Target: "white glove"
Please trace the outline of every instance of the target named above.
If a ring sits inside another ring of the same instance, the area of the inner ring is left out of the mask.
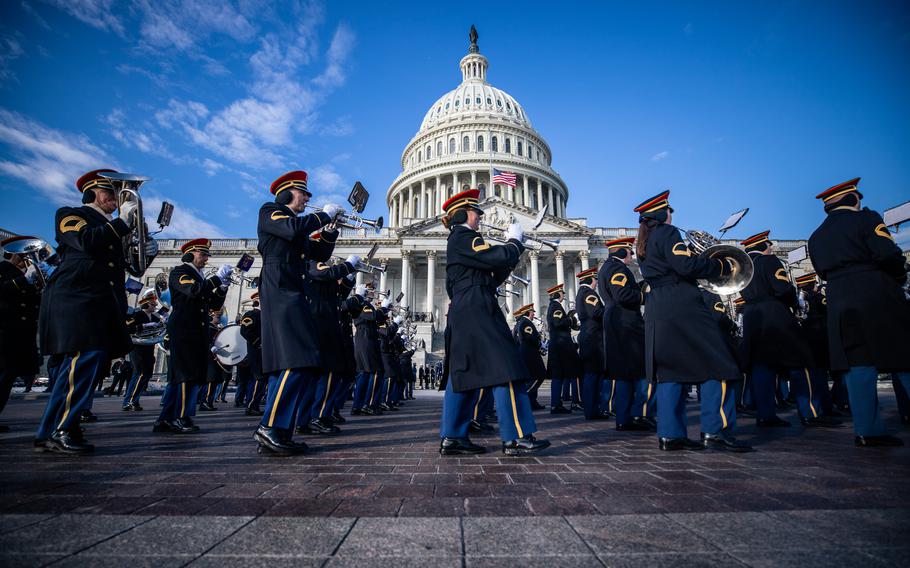
[[[131,201],[126,201],[119,207],[119,215],[131,228],[136,223],[134,214],[138,206],[138,202],[130,200]]]
[[[159,326],[159,324],[154,322],[150,322],[152,323],[146,323],[142,324],[142,328],[145,329],[153,328]]]
[[[323,208],[323,212],[327,214],[330,218],[334,220],[339,214],[344,213],[344,208],[336,204],[329,203],[331,204],[326,204]]]
[[[397,316],[395,316],[395,318],[393,320],[396,325],[400,325],[403,320],[403,317],[399,315]]]
[[[517,240],[522,243],[524,242],[524,231],[519,223],[511,223],[505,232],[506,236],[509,240],[513,239]]]
[[[219,348],[215,346],[213,346],[210,348],[210,352],[214,354],[218,352]]]
[[[366,291],[366,286],[362,284],[361,285],[357,285],[355,288],[355,294],[362,297],[365,297]]]
[[[29,263],[24,275],[27,280],[30,284],[34,284],[37,279],[37,270],[34,264]]]
[[[145,252],[146,256],[151,257],[157,255],[159,251],[159,247],[155,239],[149,239],[146,243],[145,248]]]
[[[392,302],[390,298],[387,297],[382,300],[381,305],[382,308],[386,308],[390,307]]]
[[[356,267],[361,260],[361,257],[357,255],[351,255],[347,257],[346,262]]]
[[[348,281],[353,282],[356,280],[356,273],[351,273],[345,276],[345,277]]]
[[[222,264],[219,268],[217,274],[218,278],[221,280],[222,284],[229,284],[229,277],[232,272],[232,267],[228,264]]]

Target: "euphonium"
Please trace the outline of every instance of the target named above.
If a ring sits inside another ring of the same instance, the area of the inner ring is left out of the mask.
[[[131,233],[123,238],[123,252],[128,271],[135,276],[141,276],[145,271],[153,259],[147,257],[146,250],[147,243],[150,238],[145,222],[141,197],[139,193],[140,186],[150,178],[132,174],[113,172],[103,172],[99,175],[111,181],[117,194],[118,212],[127,201],[135,201],[137,205],[135,212],[136,218]]]
[[[746,252],[735,246],[723,244],[716,238],[707,232],[695,230],[685,232],[692,249],[700,256],[716,259],[725,259],[730,261],[733,268],[731,272],[715,278],[699,280],[699,284],[708,290],[719,295],[728,296],[744,289],[751,281],[754,271],[754,267],[751,259]]]
[[[7,244],[2,247],[4,253],[20,255],[25,260],[27,264],[34,266],[36,277],[36,285],[39,290],[43,290],[46,286],[47,280],[47,276],[44,272],[41,263],[48,257],[54,255],[53,250],[46,242],[39,238],[20,238]],[[41,258],[43,253],[46,258]]]

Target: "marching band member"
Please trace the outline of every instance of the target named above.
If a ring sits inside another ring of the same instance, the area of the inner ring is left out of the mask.
[[[862,195],[857,188],[860,177],[829,188],[816,196],[823,201],[827,217],[809,238],[808,249],[813,266],[820,277],[827,282],[828,342],[831,371],[843,372],[853,416],[856,446],[903,446],[899,438],[887,435],[879,413],[876,386],[878,372],[893,372],[906,388],[910,386],[910,304],[902,288],[907,276],[904,257],[878,213],[861,206]]]
[[[828,371],[829,363],[829,354],[827,342],[827,312],[826,299],[818,290],[818,282],[816,273],[809,273],[796,278],[795,283],[798,289],[801,319],[800,323],[801,333],[811,352],[815,366],[813,370],[821,374],[819,389],[823,414],[828,417],[840,415],[839,411],[834,408],[833,394],[828,385],[829,375]],[[834,378],[835,385],[842,380],[837,373]]]
[[[372,415],[381,413],[376,402],[377,383],[382,381],[381,375],[383,371],[383,363],[379,345],[378,324],[384,322],[384,317],[379,309],[373,306],[369,298],[366,285],[360,285],[355,292],[360,305],[353,320],[356,331],[354,338],[355,355],[357,374],[351,415]]]
[[[527,394],[521,386],[529,378],[497,300],[496,291],[515,267],[523,251],[523,230],[514,222],[506,231],[507,243],[501,246],[490,246],[477,231],[483,210],[478,206],[479,190],[473,189],[456,194],[443,204],[449,234],[447,244],[446,288],[450,301],[446,334],[447,377],[442,414],[440,453],[444,455],[484,453],[485,448],[474,444],[468,439],[468,428],[476,389],[492,386],[499,422],[503,453],[507,455],[524,455],[549,447],[549,441],[534,439],[536,427]]]
[[[272,182],[270,189],[276,201],[266,203],[260,208],[258,224],[258,248],[263,260],[261,275],[262,344],[263,370],[270,376],[266,406],[262,420],[254,436],[259,444],[259,451],[287,455],[305,451],[307,445],[291,441],[296,411],[301,395],[308,382],[318,380],[318,369],[323,365],[317,339],[319,331],[312,315],[305,279],[307,261],[326,262],[330,256],[335,242],[310,242],[309,235],[331,222],[343,211],[338,205],[327,204],[321,212],[299,217],[312,195],[307,188],[307,174],[303,171],[291,171]]]
[[[550,410],[551,414],[566,414],[572,412],[563,405],[561,398],[564,382],[569,381],[576,381],[579,373],[578,348],[572,339],[571,331],[578,328],[572,313],[565,308],[562,303],[565,295],[564,284],[558,284],[546,290],[550,299],[546,314],[547,326],[550,336],[548,351],[547,370],[551,383],[550,394],[551,392]]]
[[[202,396],[199,397],[199,411],[216,411],[217,409],[214,405],[218,391],[218,386],[224,383],[225,377],[230,378],[230,371],[223,367],[214,352],[210,349],[208,357],[208,362],[204,384],[200,389]],[[208,325],[209,337],[209,345],[213,346],[218,333],[224,328],[226,322],[223,309],[210,310],[210,316]]]
[[[261,316],[259,300],[260,295],[257,290],[251,295],[252,307],[242,315],[240,322],[241,327],[240,331],[241,335],[247,342],[248,361],[251,377],[251,383],[247,388],[247,396],[245,400],[246,409],[244,413],[248,416],[263,416],[260,406],[267,390],[268,378],[263,372],[262,367]]]
[[[799,417],[803,426],[840,426],[839,422],[822,417],[821,390],[827,387],[827,382],[815,369],[812,354],[804,338],[795,315],[798,305],[796,291],[782,262],[773,253],[773,242],[768,239],[770,231],[763,231],[740,242],[753,261],[754,273],[749,285],[740,292],[746,303],[743,318],[743,344],[744,363],[752,381],[752,392],[757,410],[757,426],[762,427],[786,427],[790,423],[775,415],[775,379],[779,372],[790,378],[790,386],[796,398]]]
[[[133,366],[133,372],[126,389],[122,405],[122,411],[141,411],[140,398],[154,371],[156,344],[143,345],[135,344],[129,356]],[[158,299],[154,289],[149,288],[142,293],[137,304],[139,309],[129,315],[126,322],[128,327],[132,327],[138,331],[145,328],[159,326],[162,319],[156,314]]]
[[[338,385],[340,372],[345,364],[340,360],[344,355],[342,334],[339,321],[339,281],[356,271],[355,266],[361,261],[359,256],[351,255],[342,263],[332,265],[325,262],[313,261],[308,262],[308,289],[312,314],[320,330],[316,340],[322,360],[319,379],[306,387],[300,403],[297,420],[297,431],[302,433],[323,434],[333,434],[341,431],[329,421],[332,411],[329,401]],[[338,230],[324,230],[313,234],[310,238],[315,242],[321,241],[334,244],[338,236]]]
[[[601,403],[605,378],[603,371],[604,360],[603,343],[603,320],[604,306],[596,290],[598,268],[592,267],[576,274],[579,283],[575,304],[580,323],[580,331],[578,336],[579,354],[583,374],[581,397],[586,420],[610,418],[607,408],[603,408]]]
[[[4,252],[0,267],[0,413],[4,409],[16,378],[22,376],[32,376],[38,373],[41,361],[36,342],[41,294],[37,284],[37,268],[27,262],[21,255]],[[17,240],[34,239],[34,237],[19,236],[5,239],[0,243],[1,247]],[[8,431],[8,427],[0,424],[0,432]]]
[[[347,400],[351,395],[356,375],[355,352],[353,334],[353,325],[352,314],[360,309],[360,303],[356,295],[352,293],[356,280],[356,274],[351,274],[339,280],[338,294],[339,308],[338,313],[342,344],[341,368],[339,372],[339,386],[335,391],[330,402],[331,410],[331,421],[336,424],[341,424],[347,422],[341,413]]]
[[[629,266],[633,260],[634,237],[613,239],[605,243],[609,253],[608,259],[602,265],[597,276],[597,287],[599,295],[604,303],[603,328],[606,377],[611,381],[614,389],[612,411],[616,417],[616,429],[622,431],[652,431],[655,427],[647,420],[653,413],[653,385],[645,377],[644,357],[645,353],[644,321],[641,314],[641,307],[644,302],[644,295]],[[635,419],[636,410],[641,418]]]
[[[44,354],[58,356],[54,386],[36,435],[35,445],[63,453],[81,454],[93,451],[94,447],[85,441],[79,425],[80,417],[91,405],[92,387],[108,368],[110,361],[129,352],[133,346],[125,324],[127,305],[124,283],[126,263],[122,249],[122,239],[129,234],[136,222],[134,213],[138,204],[134,201],[126,201],[120,209],[121,218],[110,217],[119,207],[112,183],[98,174],[114,170],[95,170],[84,175],[75,184],[82,197],[83,206],[58,208],[55,219],[57,251],[62,261],[49,280],[42,299],[39,317],[40,351]]]
[[[670,224],[673,211],[668,202],[669,191],[665,191],[645,201],[634,209],[640,216],[636,250],[642,275],[651,289],[645,299],[645,364],[647,379],[657,382],[657,411],[659,446],[661,450],[693,450],[707,447],[735,451],[748,451],[752,448],[732,436],[735,425],[735,400],[729,383],[740,380],[740,371],[733,354],[729,352],[722,333],[704,304],[696,283],[696,279],[720,276],[732,270],[732,264],[722,259],[711,259],[693,254],[683,241],[677,228]],[[701,418],[702,444],[687,437],[684,384],[701,383]]]
[[[167,321],[167,331],[169,342],[168,383],[162,396],[162,406],[160,414],[153,427],[154,433],[192,433],[200,429],[191,421],[196,412],[198,390],[206,383],[208,363],[211,357],[210,310],[218,310],[223,306],[231,272],[230,265],[225,264],[220,267],[216,275],[206,278],[203,271],[210,258],[210,239],[196,238],[181,245],[182,263],[170,271],[168,279],[172,310]]]
[[[526,389],[528,393],[529,400],[533,411],[535,408],[537,387],[546,379],[547,371],[541,353],[541,335],[532,321],[535,316],[534,303],[523,306],[512,313],[516,320],[512,330],[513,337],[519,348],[520,354],[528,373],[531,378]]]
[[[400,376],[403,380],[400,384],[401,389],[398,394],[396,404],[400,405],[402,400],[414,400],[413,389],[416,378],[413,368],[412,358],[416,350],[407,348],[408,342],[410,338],[405,334],[405,329],[399,329],[401,351],[399,355],[400,371]]]
[[[398,336],[399,325],[404,320],[399,314],[390,319],[388,306],[383,306],[383,312],[386,316],[386,320],[376,326],[379,336],[379,343],[384,375],[379,396],[379,408],[384,411],[399,410],[388,403],[399,377],[400,371]],[[387,298],[383,303],[388,302]]]

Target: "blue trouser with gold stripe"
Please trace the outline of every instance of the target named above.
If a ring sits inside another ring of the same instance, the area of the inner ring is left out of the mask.
[[[260,406],[267,392],[268,384],[268,379],[264,378],[251,380],[248,389],[248,393],[246,405],[247,409],[257,408]]]
[[[366,407],[373,407],[377,402],[374,401],[378,399],[376,393],[377,387],[377,383],[381,374],[378,372],[362,371],[357,374],[353,400],[353,410],[360,410]]]
[[[322,378],[320,374],[314,375],[314,380],[307,381],[305,382],[294,413],[296,426],[301,427],[307,426],[313,417],[311,413],[313,408],[316,393],[319,383]]]
[[[491,387],[497,411],[501,440],[510,441],[532,434],[537,431],[525,384],[509,382]],[[462,392],[455,392],[452,387],[452,381],[448,380],[445,391],[440,432],[440,438],[466,438],[478,395],[477,390]]]
[[[298,409],[301,398],[308,383],[315,383],[318,376],[318,368],[294,368],[281,371],[270,376],[265,408],[261,423],[264,427],[291,430],[295,423],[295,413]]]
[[[197,403],[197,399],[200,388],[199,384],[169,382],[166,387],[161,400],[162,404],[158,420],[163,421],[171,421],[189,416],[194,416]]]
[[[349,376],[342,378],[339,383],[339,386],[334,392],[331,404],[333,411],[340,413],[342,410],[349,397],[353,396],[353,388],[355,380]],[[331,412],[328,409],[327,412]]]
[[[616,394],[616,381],[610,379],[602,378],[601,381],[599,406],[601,411],[615,414],[614,403],[614,398]]]
[[[563,402],[561,396],[565,382],[568,380],[573,380],[575,379],[555,378],[550,379],[551,384],[550,389],[550,408],[563,407]]]
[[[487,419],[493,408],[494,400],[491,387],[487,387],[476,390],[477,394],[472,415],[472,420],[482,423],[486,423]]]
[[[615,414],[617,426],[631,423],[633,415],[633,403],[635,395],[636,382],[623,380],[612,380],[608,383],[612,383],[613,395],[611,399],[611,411]]]
[[[635,393],[632,410],[633,417],[652,418],[655,416],[656,408],[656,392],[655,384],[647,379],[639,379],[635,384]]]
[[[316,385],[314,393],[313,400],[309,413],[310,419],[322,419],[332,415],[334,409],[333,404],[341,383],[340,379],[331,371],[322,373]]]
[[[701,383],[701,432],[711,434],[732,433],[736,422],[735,405],[735,398],[732,386],[728,381],[709,380]],[[681,383],[661,382],[657,384],[657,435],[662,438],[687,438],[686,395],[689,385]]]
[[[94,350],[65,355],[60,365],[55,368],[54,386],[42,417],[36,436],[40,440],[48,439],[54,431],[68,431],[79,425],[82,410],[90,407],[94,383],[107,372],[108,357],[107,352],[102,350]]]
[[[880,414],[877,393],[877,370],[870,366],[851,367],[843,375],[843,379],[846,385],[853,421],[855,434],[859,436],[875,436],[887,434]],[[892,373],[892,380],[900,381],[904,389],[910,390],[910,372]]]
[[[603,381],[600,373],[586,372],[583,377],[581,386],[582,392],[581,396],[585,418],[592,418],[598,415],[601,411],[601,395],[600,393]]]

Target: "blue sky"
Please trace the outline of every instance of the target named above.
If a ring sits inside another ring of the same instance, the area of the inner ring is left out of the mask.
[[[150,210],[163,198],[177,203],[173,236],[255,236],[256,212],[272,179],[289,169],[307,169],[318,200],[343,200],[354,181],[360,179],[373,195],[367,215],[386,214],[383,195],[400,170],[401,150],[415,133],[429,105],[461,81],[457,63],[467,50],[469,26],[476,23],[481,51],[490,59],[489,81],[517,98],[554,152],[553,165],[570,187],[569,216],[586,216],[594,226],[635,226],[634,205],[668,187],[679,227],[715,230],[730,212],[748,206],[752,212],[730,236],[742,237],[769,227],[778,238],[806,238],[824,217],[813,195],[831,185],[859,175],[868,206],[880,210],[910,199],[910,9],[906,2],[536,2],[475,4],[454,2],[346,2],[7,0],[0,8],[0,228],[52,237],[54,208],[79,201],[72,181],[86,170],[106,166],[154,177],[144,190]]]

